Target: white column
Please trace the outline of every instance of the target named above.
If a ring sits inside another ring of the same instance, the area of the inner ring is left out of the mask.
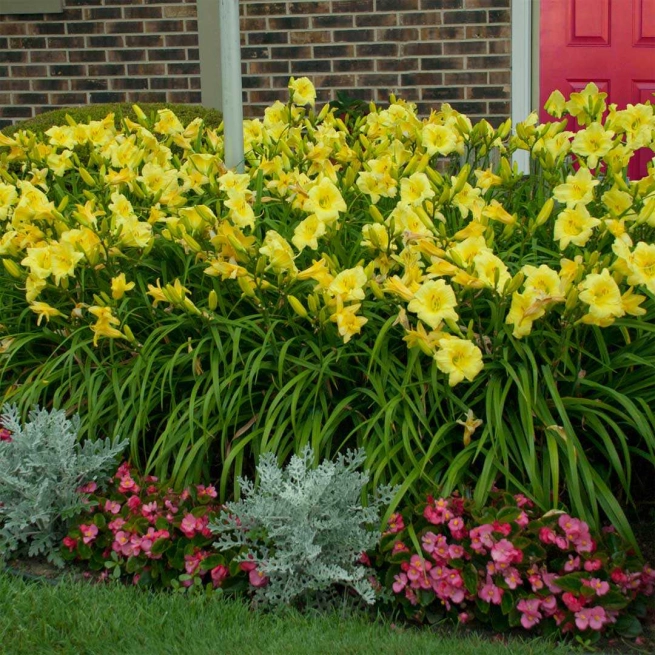
[[[228,168],[236,168],[238,172],[243,172],[244,166],[242,90],[240,44],[239,9],[239,0],[219,0],[219,18],[221,65],[221,93],[224,130],[225,163]]]
[[[511,116],[513,125],[525,120],[532,111],[531,103],[532,99],[532,50],[531,46],[532,34],[532,0],[512,0],[511,8]],[[514,160],[518,163],[519,169],[526,173],[529,173],[529,153],[522,151],[517,151],[514,155]]]

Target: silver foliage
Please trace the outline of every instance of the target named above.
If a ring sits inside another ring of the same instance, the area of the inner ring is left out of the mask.
[[[58,552],[61,541],[66,532],[66,520],[84,509],[84,497],[76,490],[83,484],[94,481],[101,487],[111,470],[116,465],[115,458],[127,446],[127,441],[103,439],[78,444],[79,416],[68,420],[63,410],[49,411],[37,408],[29,413],[29,421],[22,426],[16,406],[5,407],[0,420],[3,426],[11,432],[11,442],[0,442],[0,556],[6,557],[11,554],[44,555],[52,562],[62,565]]]
[[[214,545],[221,550],[242,549],[242,561],[254,559],[258,569],[269,578],[269,584],[256,590],[256,599],[264,604],[278,605],[296,602],[311,603],[323,593],[333,593],[335,585],[355,590],[367,604],[375,601],[374,590],[368,578],[371,571],[359,563],[360,554],[375,547],[380,539],[379,527],[381,506],[389,503],[394,491],[389,487],[380,488],[375,498],[369,498],[366,506],[362,502],[363,489],[369,480],[368,473],[357,470],[365,459],[364,451],[350,452],[338,456],[335,462],[325,460],[317,467],[312,467],[313,451],[308,447],[298,456],[294,455],[284,471],[279,467],[273,453],[262,455],[258,468],[259,483],[256,488],[252,481],[241,479],[242,499],[228,504],[217,520],[210,526],[218,538]]]

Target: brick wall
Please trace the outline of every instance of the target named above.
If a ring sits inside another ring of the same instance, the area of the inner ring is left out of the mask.
[[[319,90],[319,103],[334,98],[338,90],[368,100],[385,101],[391,91],[418,104],[423,115],[442,102],[449,102],[472,117],[487,117],[495,123],[509,115],[510,79],[510,0],[316,0],[271,2],[262,0],[241,0],[243,77],[245,116],[259,116],[274,99],[286,99],[288,77],[308,75]],[[0,16],[0,126],[58,106],[124,101],[200,102],[200,70],[195,0],[64,0],[64,14]]]
[[[510,0],[327,0],[274,2],[243,0],[242,34],[245,38],[241,54],[248,67],[243,83],[248,95],[247,114],[259,115],[271,100],[285,99],[288,76],[309,76],[319,91],[319,101],[334,99],[337,89],[364,99],[386,101],[390,92],[416,102],[423,115],[444,101],[473,117],[486,117],[496,122],[510,114]]]

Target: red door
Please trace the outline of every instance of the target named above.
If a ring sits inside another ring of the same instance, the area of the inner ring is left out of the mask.
[[[559,89],[567,99],[571,92],[580,91],[590,82],[595,82],[600,90],[608,93],[607,103],[616,103],[621,110],[628,104],[645,103],[648,99],[655,105],[655,6],[655,0],[541,0],[540,27],[540,100],[542,106],[553,90]],[[646,174],[646,164],[655,154],[651,149],[642,149],[634,156],[629,169],[630,179],[638,179]],[[554,120],[542,111],[541,120]],[[574,119],[569,118],[569,129],[576,129],[570,122]]]

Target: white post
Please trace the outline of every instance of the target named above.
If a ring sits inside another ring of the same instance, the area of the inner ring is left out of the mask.
[[[531,78],[532,58],[531,46],[532,24],[532,0],[514,0],[511,5],[512,37],[511,66],[511,112],[513,125],[525,120],[532,110],[531,105],[532,96],[531,89],[532,82]],[[529,153],[517,150],[514,154],[514,161],[517,162],[521,171],[529,173]]]
[[[243,172],[244,166],[242,93],[240,43],[239,6],[238,0],[219,0],[219,18],[221,65],[221,93],[224,130],[225,165],[229,168],[236,168],[238,172]]]

